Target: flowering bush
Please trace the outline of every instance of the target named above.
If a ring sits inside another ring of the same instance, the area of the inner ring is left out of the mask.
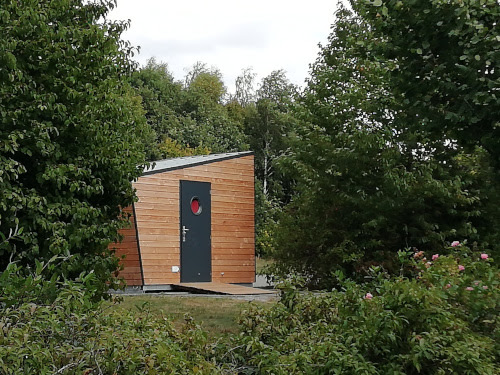
[[[243,333],[233,344],[235,348],[230,359],[247,374],[381,374],[497,374],[499,366],[500,340],[497,322],[499,303],[499,275],[491,257],[486,258],[462,245],[450,247],[451,255],[439,255],[430,263],[423,253],[400,252],[402,276],[390,277],[377,269],[372,269],[370,280],[363,284],[357,284],[344,278],[340,272],[335,275],[342,287],[331,292],[315,293],[300,291],[301,280],[282,284],[281,301],[269,311],[254,309],[241,318]]]
[[[424,269],[422,265],[423,261],[416,262],[415,267],[419,272],[420,281],[430,289],[441,289],[446,291],[444,297],[453,308],[454,312],[463,319],[468,321],[473,329],[488,334],[495,331],[499,304],[499,270],[494,264],[494,260],[485,253],[472,252],[466,245],[461,245],[459,249],[455,247],[449,256],[442,256],[434,260],[431,267]]]
[[[206,334],[189,318],[182,330],[176,330],[168,320],[150,316],[147,307],[137,312],[106,311],[94,298],[95,282],[93,274],[83,275],[76,281],[45,280],[41,275],[46,265],[39,263],[31,276],[27,276],[13,263],[0,276],[0,373],[11,374],[242,374],[343,374],[350,375],[477,374],[499,374],[500,332],[497,325],[500,302],[498,269],[488,253],[471,252],[464,244],[449,249],[453,254],[432,257],[430,262],[423,252],[400,252],[401,276],[391,277],[374,267],[367,282],[359,284],[347,279],[339,272],[334,274],[342,288],[322,293],[301,292],[304,282],[299,279],[281,283],[281,301],[269,309],[253,307],[241,317],[241,334],[228,343],[211,344],[207,341]]]

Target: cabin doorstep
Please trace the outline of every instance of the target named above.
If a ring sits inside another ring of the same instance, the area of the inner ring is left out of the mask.
[[[132,214],[131,226],[121,231],[124,240],[120,243],[111,245],[118,257],[126,256],[122,263],[124,267],[120,274],[130,286],[141,287],[145,290],[168,289],[171,284],[205,282],[248,284],[255,282],[254,162],[253,152],[239,152],[167,159],[154,162],[133,185],[139,201],[126,210]]]

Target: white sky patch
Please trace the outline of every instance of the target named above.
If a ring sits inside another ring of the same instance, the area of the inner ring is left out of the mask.
[[[330,0],[312,0],[308,1],[288,0],[255,0],[251,2],[236,0],[180,0],[175,1],[163,0],[118,0],[118,7],[110,13],[110,18],[118,20],[131,20],[131,28],[124,33],[123,38],[142,49],[136,58],[142,66],[150,57],[156,57],[158,61],[166,62],[177,80],[181,80],[190,66],[199,61],[218,68],[224,76],[225,83],[230,92],[234,90],[234,81],[243,68],[252,67],[257,76],[257,82],[274,70],[285,69],[288,77],[295,84],[302,85],[309,72],[309,64],[314,62],[319,51],[318,43],[326,43],[334,17],[337,2]]]

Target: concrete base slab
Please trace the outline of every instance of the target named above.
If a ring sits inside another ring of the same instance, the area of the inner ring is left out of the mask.
[[[109,293],[114,294],[120,295],[122,294],[126,295],[133,294],[142,294],[143,292],[142,287],[140,286],[128,286],[123,290],[117,290],[113,289],[109,291]]]
[[[168,284],[158,284],[156,285],[144,285],[142,288],[144,292],[154,292],[171,291],[173,290],[172,285]]]

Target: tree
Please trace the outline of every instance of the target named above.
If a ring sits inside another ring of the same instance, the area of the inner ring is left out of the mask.
[[[119,208],[129,206],[135,197],[131,182],[141,174],[144,162],[144,134],[150,133],[138,101],[126,81],[135,67],[130,59],[134,48],[119,39],[128,23],[106,21],[106,15],[114,6],[114,1],[55,0],[51,1],[5,1],[1,6],[0,43],[0,191],[0,233],[7,234],[11,228],[22,228],[22,234],[0,249],[0,265],[3,269],[12,259],[26,266],[33,266],[36,260],[45,260],[55,256],[70,257],[57,271],[68,277],[76,277],[81,271],[93,271],[99,276],[103,290],[117,266],[117,259],[106,249],[109,243],[118,239],[117,231],[126,221]]]
[[[211,74],[217,76],[222,82],[222,75],[219,69],[215,67],[209,67],[206,63],[199,61],[195,62],[190,68],[185,68],[186,74],[184,78],[184,87],[189,87],[196,77],[202,74]]]
[[[216,68],[208,68],[204,63],[196,63],[186,76],[185,84],[175,81],[166,63],[158,62],[154,59],[150,59],[146,65],[133,75],[132,84],[142,98],[142,103],[145,109],[148,122],[156,133],[156,145],[153,152],[149,154],[150,160],[169,157],[177,153],[169,154],[164,151],[171,149],[170,141],[176,143],[182,148],[188,149],[195,153],[208,151],[215,152],[226,152],[246,149],[245,137],[237,120],[233,118],[223,102],[226,92],[221,73]]]
[[[251,68],[243,69],[241,75],[236,78],[235,85],[236,90],[235,91],[234,100],[238,102],[243,107],[244,107],[255,101],[254,83],[256,75]]]
[[[226,93],[226,88],[219,72],[201,72],[192,79],[188,87],[187,86],[188,93],[192,95],[192,99],[188,103],[197,109],[211,107],[221,103]]]
[[[245,133],[248,137],[251,148],[255,153],[256,201],[256,242],[257,254],[264,256],[269,255],[272,244],[272,231],[276,218],[282,207],[289,200],[291,180],[279,170],[277,163],[288,146],[287,139],[293,133],[296,123],[292,111],[294,99],[298,89],[290,83],[283,70],[278,70],[263,78],[257,91],[255,103],[249,103],[244,106],[245,117],[244,121]]]
[[[158,147],[162,155],[167,158],[181,157],[197,155],[206,155],[210,154],[210,149],[202,147],[192,148],[185,146],[174,140],[170,138],[165,137],[163,141],[158,145]]]
[[[168,64],[161,62],[157,62],[155,58],[151,58],[147,62],[145,66],[134,72],[131,78],[131,84],[141,98],[147,121],[151,127],[155,134],[154,145],[151,146],[147,156],[149,160],[156,160],[167,156],[159,146],[166,138],[182,141],[182,135],[183,129],[194,126],[194,121],[188,116],[183,114],[182,107],[185,95],[181,83],[175,81],[173,76],[168,68]]]
[[[247,118],[252,111],[256,99],[254,83],[256,75],[250,67],[242,70],[241,74],[235,80],[235,95],[229,95],[229,99],[225,105],[225,107],[231,120],[237,122],[241,128],[244,128],[245,119]]]
[[[497,171],[500,167],[500,94],[500,6],[497,0],[465,1],[430,0],[420,1],[377,0],[372,2],[352,0],[351,5],[357,11],[373,32],[373,39],[361,41],[378,58],[395,62],[386,82],[389,88],[401,101],[408,118],[418,119],[413,126],[424,132],[428,140],[440,144],[446,138],[471,151],[477,146],[483,147],[492,157]]]
[[[183,111],[196,121],[196,126],[186,129],[185,138],[191,147],[207,147],[214,152],[242,151],[248,148],[244,134],[238,122],[231,118],[227,108],[223,102],[226,95],[226,88],[222,79],[222,75],[218,69],[214,68],[209,69],[204,65],[198,63],[193,67],[192,71],[188,72],[186,79],[188,86],[185,87],[186,93],[183,104]]]
[[[394,127],[402,134],[410,132],[414,135],[413,151],[425,147],[432,156],[445,162],[452,154],[466,162],[465,168],[474,175],[474,188],[478,201],[476,205],[479,215],[471,219],[483,244],[488,245],[499,251],[500,199],[500,95],[500,24],[500,3],[495,0],[473,1],[455,1],[433,0],[403,2],[399,1],[378,1],[370,2],[352,0],[351,5],[372,31],[372,40],[359,41],[376,59],[394,62],[386,80],[386,86],[397,99],[400,109],[394,121]],[[461,174],[461,168],[454,173]]]
[[[277,250],[275,254],[283,272],[296,271],[307,276],[312,286],[332,286],[331,273],[339,269],[351,275],[359,275],[373,264],[379,264],[393,271],[396,251],[409,247],[417,247],[422,250],[440,249],[456,237],[478,239],[472,220],[480,214],[478,207],[479,196],[473,170],[465,168],[460,157],[464,151],[442,140],[439,155],[420,133],[417,127],[405,127],[405,123],[414,121],[411,113],[405,112],[397,95],[387,88],[386,83],[397,63],[390,59],[381,59],[369,48],[374,32],[361,16],[341,7],[327,45],[322,50],[314,66],[298,112],[303,124],[298,130],[287,164],[298,182],[297,189],[298,193],[285,211],[277,231]]]
[[[291,114],[292,104],[295,96],[297,92],[297,88],[289,82],[283,69],[271,72],[271,74],[263,79],[257,92],[257,101],[255,105],[255,109],[247,114],[245,124],[245,132],[250,138],[251,149],[255,151],[256,159],[256,175],[262,183],[263,194],[268,199],[272,196],[279,196],[278,192],[270,193],[270,186],[275,170],[274,162],[278,157],[286,148],[286,141],[287,137],[292,131],[294,127],[294,120]],[[283,185],[279,181],[278,186]]]

